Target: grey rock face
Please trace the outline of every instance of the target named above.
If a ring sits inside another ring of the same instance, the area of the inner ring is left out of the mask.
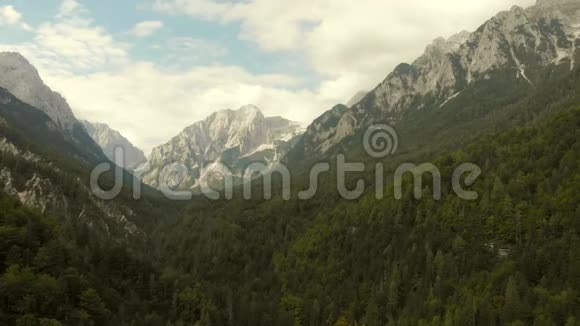
[[[346,106],[350,108],[359,103],[369,92],[370,91],[359,91],[347,102]]]
[[[121,147],[123,149],[125,156],[125,163],[123,167],[130,170],[133,169],[146,162],[146,156],[141,150],[136,147],[119,132],[102,123],[93,123],[86,121],[81,121],[89,135],[102,149],[106,156],[112,161],[114,161],[114,152],[117,147]]]
[[[576,64],[574,59],[580,44],[580,0],[540,0],[537,6],[525,9],[516,6],[508,11],[501,12],[485,23],[473,33],[462,32],[448,39],[440,38],[427,47],[423,55],[411,64],[401,64],[380,84],[361,101],[348,110],[344,110],[337,122],[326,128],[321,129],[318,121],[308,128],[304,141],[314,152],[305,151],[307,156],[315,156],[323,154],[346,138],[378,121],[394,123],[408,110],[427,109],[436,109],[443,106],[456,97],[464,89],[474,82],[488,79],[494,71],[511,71],[521,80],[533,87],[536,82],[532,73],[543,66],[567,64],[572,70]]]
[[[78,191],[86,194],[90,200],[91,210],[99,213],[89,216],[84,208],[81,212],[72,208],[74,200],[63,193],[62,187],[46,176],[36,173],[22,181],[23,177],[19,172],[4,166],[0,166],[0,190],[18,199],[24,206],[35,209],[43,213],[61,215],[71,218],[76,218],[93,227],[97,227],[108,232],[110,225],[115,225],[121,228],[127,236],[141,233],[138,227],[127,219],[128,214],[133,215],[131,210],[114,202],[106,202],[96,197],[93,193],[81,180],[77,179]],[[10,155],[29,162],[38,163],[51,167],[54,175],[66,173],[39,156],[28,151],[22,150],[4,138],[0,138],[0,154]]]
[[[78,123],[69,105],[63,97],[46,86],[40,77],[37,70],[21,55],[17,53],[5,52],[0,54],[0,87],[4,88],[22,101],[45,112],[58,126],[64,130],[71,131],[76,123]]]
[[[337,133],[344,132],[339,129],[339,125],[342,120],[342,118],[349,110],[348,106],[341,105],[337,105],[315,120],[307,129],[303,137],[304,141],[305,151],[307,153],[325,153],[332,145],[328,140],[337,138]]]
[[[77,120],[66,100],[59,94],[53,91],[44,84],[37,71],[23,56],[17,53],[8,52],[0,53],[0,87],[22,102],[27,104],[34,108],[39,110],[46,114],[54,125],[54,129],[59,129],[70,142],[81,148],[85,155],[82,155],[91,163],[99,163],[107,159],[106,158],[99,146],[89,137],[81,123]],[[7,98],[0,99],[0,104],[8,104],[4,101],[10,101],[9,97],[3,96]]]
[[[576,0],[537,0],[537,1],[536,5],[539,6],[543,7],[560,6],[567,4],[576,4],[579,2]]]
[[[144,182],[154,187],[160,187],[160,182],[183,189],[190,189],[195,188],[211,174],[219,173],[224,174],[231,174],[241,178],[246,164],[258,161],[269,163],[276,161],[283,155],[284,146],[302,132],[300,124],[278,117],[266,118],[257,107],[249,105],[236,110],[227,110],[214,113],[206,119],[195,123],[186,129],[167,143],[154,149],[146,165],[137,170]],[[188,170],[184,173],[174,173],[166,176],[164,172],[177,164],[183,166]],[[225,172],[223,166],[229,167]]]

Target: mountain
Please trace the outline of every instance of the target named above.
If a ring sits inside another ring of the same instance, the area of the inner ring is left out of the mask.
[[[251,104],[236,110],[228,110],[216,112],[206,119],[195,123],[183,131],[166,144],[153,149],[146,165],[139,171],[144,182],[155,187],[159,187],[164,169],[177,163],[182,164],[187,168],[189,173],[181,179],[176,178],[180,176],[171,175],[165,180],[167,184],[180,189],[190,189],[198,187],[201,182],[208,182],[207,178],[214,178],[214,172],[224,172],[239,178],[243,177],[244,169],[250,164],[256,162],[262,162],[266,165],[279,160],[301,132],[301,124],[278,117],[265,117],[259,109]],[[221,164],[227,167],[230,171],[222,171]]]
[[[0,54],[0,85],[22,101],[45,112],[58,126],[65,130],[70,130],[75,125],[77,121],[71,109],[64,98],[59,94],[53,91],[43,83],[38,72],[20,53],[5,52]]]
[[[23,102],[5,89],[0,88],[0,293],[1,302],[0,325],[83,325],[88,319],[92,325],[120,325],[125,323],[110,314],[108,305],[118,307],[131,300],[132,289],[139,288],[139,279],[160,279],[161,273],[154,269],[152,256],[154,251],[147,245],[147,226],[157,219],[167,219],[178,214],[174,211],[177,203],[166,205],[164,200],[150,196],[153,191],[145,188],[139,201],[132,200],[131,192],[133,177],[124,171],[125,184],[120,194],[112,200],[103,200],[91,189],[89,179],[95,160],[85,147],[74,141],[46,113]],[[114,180],[110,174],[102,174],[98,181],[104,189],[111,189]],[[22,310],[21,305],[29,299],[37,303]],[[33,293],[53,293],[48,296],[28,295]],[[65,292],[71,301],[63,306]],[[82,312],[90,306],[90,313]],[[140,320],[138,325],[148,324]],[[149,281],[150,286],[158,286]]]
[[[5,193],[17,197],[24,206],[35,209],[44,214],[52,214],[84,222],[108,236],[125,238],[135,235],[138,231],[134,223],[127,220],[135,215],[127,206],[104,201],[95,196],[88,185],[88,178],[94,157],[86,157],[87,153],[83,147],[71,141],[47,114],[21,101],[4,89],[0,89],[0,162],[0,180]]]
[[[79,145],[88,153],[92,156],[96,158],[95,162],[101,162],[106,160],[97,144],[89,137],[81,123],[77,121],[74,114],[67,102],[60,94],[53,91],[45,85],[35,67],[30,64],[28,60],[18,53],[10,52],[2,52],[0,55],[0,86],[20,100],[42,111],[50,117],[54,122],[56,127],[62,130],[66,136]]]
[[[347,102],[346,106],[350,108],[359,103],[369,92],[370,91],[359,91]]]
[[[123,167],[130,170],[134,169],[147,161],[145,154],[141,150],[136,147],[119,132],[111,128],[107,124],[99,123],[94,123],[84,120],[81,121],[90,137],[100,146],[106,156],[112,161],[114,161],[114,157],[113,155],[115,148],[119,147],[124,150],[125,159],[125,163]]]
[[[13,71],[7,70],[7,74],[0,77],[3,84],[10,84],[21,96],[16,96],[6,89],[0,87],[0,190],[14,197],[27,208],[36,210],[42,214],[56,216],[90,228],[94,234],[112,241],[120,242],[142,236],[143,223],[147,220],[148,213],[143,213],[151,210],[147,199],[140,201],[139,205],[128,200],[133,184],[133,176],[124,171],[122,176],[124,184],[123,190],[116,200],[106,201],[98,197],[90,187],[90,173],[98,164],[110,162],[101,149],[88,134],[84,126],[75,119],[64,99],[44,85],[33,67],[19,54],[0,54],[0,69],[7,69],[7,62],[13,60]],[[110,189],[114,181],[111,170],[101,176],[97,182],[105,189]],[[18,76],[14,71],[27,71],[31,73],[18,80],[8,78],[6,75]],[[159,194],[149,187],[144,187],[143,195],[150,198]],[[42,105],[44,109],[39,109],[20,98]]]
[[[377,123],[386,123],[397,125],[416,117],[419,113],[440,111],[456,102],[490,103],[505,99],[506,103],[518,96],[532,93],[546,83],[552,82],[560,75],[573,70],[580,55],[580,2],[571,0],[550,1],[542,0],[535,6],[525,9],[515,6],[510,10],[499,13],[472,33],[462,32],[447,39],[439,38],[426,48],[425,53],[411,64],[401,63],[387,78],[350,110],[344,110],[340,117],[332,119],[332,123],[326,126],[316,122],[307,129],[305,143],[310,145],[310,149],[298,148],[305,153],[299,157],[319,157],[327,155],[331,149],[342,151],[348,139],[361,133],[370,126]],[[492,89],[488,84],[500,81],[505,85],[504,89]],[[465,98],[478,92],[478,98]],[[489,91],[482,91],[486,86]]]

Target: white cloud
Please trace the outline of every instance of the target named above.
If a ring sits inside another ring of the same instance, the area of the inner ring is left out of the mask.
[[[371,88],[383,79],[398,63],[411,61],[420,55],[430,41],[440,36],[449,36],[464,29],[473,30],[500,10],[506,10],[512,5],[528,6],[534,4],[536,0],[439,0],[417,0],[410,2],[395,0],[315,0],[250,0],[242,2],[223,2],[215,0],[156,0],[152,7],[159,12],[178,15],[187,15],[220,22],[238,22],[241,27],[240,38],[252,41],[265,51],[301,51],[306,54],[313,68],[326,78],[321,88],[346,91],[344,95],[346,99],[358,90]]]
[[[0,44],[0,49],[18,51],[31,60],[40,71],[50,75],[73,74],[108,69],[125,65],[129,62],[128,45],[117,41],[104,29],[95,25],[93,21],[88,15],[87,11],[74,0],[65,0],[62,4],[56,21],[44,23],[37,27],[32,41],[18,44]]]
[[[30,27],[27,23],[22,21],[22,15],[16,8],[11,5],[0,7],[0,26],[12,25],[17,26],[26,31],[32,31],[32,27]]]
[[[30,25],[24,22],[23,21],[20,25],[21,28],[26,31],[32,31],[33,29]]]
[[[83,10],[82,7],[78,1],[74,0],[63,0],[60,7],[58,17],[60,18],[69,16],[73,14],[78,14],[78,10]]]
[[[16,10],[13,6],[9,5],[8,6],[0,7],[0,25],[12,25],[16,24],[20,22],[22,18],[22,14]]]
[[[153,34],[164,26],[163,22],[161,21],[142,21],[144,22],[137,23],[132,30],[131,33],[132,34],[138,37],[145,37],[149,36]]]

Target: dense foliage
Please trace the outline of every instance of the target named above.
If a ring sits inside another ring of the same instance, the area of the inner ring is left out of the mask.
[[[37,173],[50,179],[69,200],[74,214],[39,213],[23,207],[16,199],[0,193],[0,325],[151,325],[230,325],[234,326],[308,325],[579,325],[580,314],[580,110],[569,110],[571,104],[580,102],[578,90],[580,69],[573,71],[571,77],[536,91],[516,102],[512,97],[492,98],[488,94],[500,94],[495,83],[485,92],[491,101],[469,101],[470,91],[436,113],[419,112],[402,123],[403,140],[418,134],[406,147],[407,152],[420,148],[413,156],[405,152],[384,164],[391,173],[402,159],[420,163],[434,160],[443,175],[443,200],[430,200],[431,180],[426,174],[423,200],[412,198],[412,178],[405,178],[403,200],[394,200],[392,184],[386,186],[384,199],[375,199],[372,183],[366,196],[357,201],[344,201],[338,196],[333,176],[322,178],[319,194],[311,201],[273,199],[269,201],[257,200],[208,201],[199,197],[188,204],[186,213],[179,212],[175,202],[167,203],[151,196],[131,205],[128,189],[118,200],[134,210],[143,220],[135,221],[144,232],[143,239],[134,236],[128,244],[118,240],[122,230],[103,232],[95,225],[99,218],[81,220],[78,213],[91,203],[90,196],[78,190],[84,167],[69,170],[70,162],[63,162],[60,170],[45,162],[32,162],[4,153],[0,157],[0,165],[15,172],[15,184],[24,183]],[[451,190],[451,173],[463,162],[477,163],[484,171],[472,188],[480,195],[476,201],[461,200]],[[35,140],[16,130],[1,129],[2,135],[22,147]],[[308,176],[299,176],[294,193],[303,187]],[[359,177],[374,180],[371,170],[362,176],[350,176],[351,184]],[[434,141],[443,144],[437,151],[431,145]]]
[[[166,264],[177,267],[174,272],[198,281],[200,292],[197,314],[181,320],[187,323],[202,320],[202,324],[228,325],[388,325],[575,325],[580,313],[580,208],[577,195],[580,191],[580,110],[576,110],[540,126],[515,129],[483,138],[459,151],[440,157],[436,164],[444,175],[442,201],[435,201],[428,196],[432,188],[425,179],[425,197],[420,200],[413,199],[411,180],[406,180],[406,191],[403,200],[395,200],[391,187],[387,187],[385,199],[377,200],[372,193],[357,202],[340,201],[329,191],[315,202],[273,201],[263,203],[231,202],[200,211],[198,206],[192,207],[189,217],[176,226],[159,230],[160,247],[171,253]],[[462,162],[477,163],[484,171],[473,188],[479,193],[478,201],[464,201],[451,192],[451,173]],[[177,291],[178,298],[185,294]]]
[[[580,192],[580,109],[564,115],[545,127],[528,129],[516,129],[498,136],[488,137],[460,152],[441,158],[437,164],[446,177],[444,196],[439,202],[430,199],[414,200],[410,186],[403,200],[377,200],[370,196],[358,203],[345,203],[328,212],[321,212],[308,232],[294,241],[287,252],[276,255],[276,269],[282,280],[285,296],[282,301],[290,305],[302,325],[318,325],[343,318],[352,324],[379,325],[389,324],[410,325],[494,325],[498,324],[535,325],[575,325],[580,315],[580,246],[580,204],[577,197]],[[460,199],[450,191],[450,174],[461,162],[476,162],[483,168],[483,174],[475,188],[480,195],[479,200],[471,202]]]

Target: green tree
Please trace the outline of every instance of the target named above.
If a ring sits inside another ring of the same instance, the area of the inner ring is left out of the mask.
[[[95,289],[90,288],[86,290],[81,294],[80,301],[80,307],[84,310],[91,316],[93,320],[98,321],[104,321],[109,317],[110,313],[105,304],[102,300],[98,293]]]

